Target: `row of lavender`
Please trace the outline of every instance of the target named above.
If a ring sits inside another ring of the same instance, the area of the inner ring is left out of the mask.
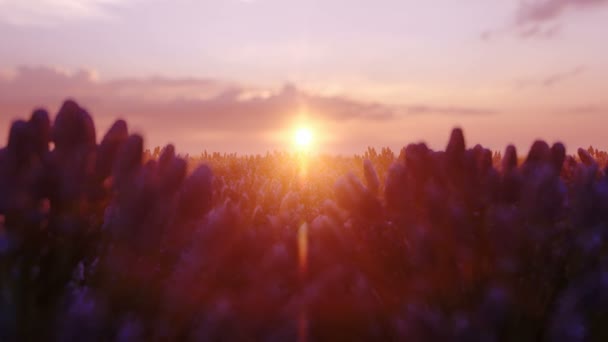
[[[578,150],[578,159],[566,155],[564,145],[536,142],[521,163],[513,147],[507,147],[498,168],[492,152],[479,146],[467,150],[461,130],[454,130],[445,151],[432,151],[423,144],[411,144],[396,157],[389,150],[367,152],[365,158],[309,157],[280,154],[245,156],[210,154],[188,159],[177,156],[172,146],[145,154],[141,136],[129,134],[125,121],[116,121],[98,145],[92,117],[74,102],[66,101],[52,123],[46,111],[36,110],[28,121],[16,121],[11,128],[8,144],[0,153],[0,340],[226,340],[528,340],[608,340],[608,273],[606,233],[608,221],[608,175],[587,150]]]

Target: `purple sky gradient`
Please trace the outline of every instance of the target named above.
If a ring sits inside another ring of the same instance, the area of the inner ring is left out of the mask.
[[[603,127],[608,127],[608,46],[605,42],[608,31],[608,0],[451,1],[329,0],[0,0],[0,145],[5,145],[9,123],[17,117],[26,117],[35,106],[45,106],[53,113],[67,96],[76,99],[92,113],[99,129],[106,129],[116,117],[124,118],[137,130],[145,132],[149,147],[173,141],[181,151],[197,153],[203,149],[247,153],[286,148],[293,127],[303,123],[318,129],[319,149],[328,152],[358,153],[368,145],[398,148],[411,141],[425,140],[433,147],[442,148],[453,125],[462,126],[470,143],[478,142],[499,150],[510,142],[526,150],[534,139],[563,140],[572,152],[576,147],[592,145],[608,150]]]

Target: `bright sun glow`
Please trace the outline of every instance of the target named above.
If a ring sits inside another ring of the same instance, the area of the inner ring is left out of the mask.
[[[312,142],[313,138],[312,132],[307,128],[302,127],[297,130],[294,137],[296,146],[301,149],[308,149],[310,146]]]

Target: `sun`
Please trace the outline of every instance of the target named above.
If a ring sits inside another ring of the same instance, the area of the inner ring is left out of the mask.
[[[304,150],[309,149],[312,143],[313,139],[313,135],[311,130],[305,127],[302,127],[297,129],[294,136],[294,141],[297,148]]]

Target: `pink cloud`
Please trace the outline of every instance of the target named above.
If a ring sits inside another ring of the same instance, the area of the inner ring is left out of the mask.
[[[565,13],[576,10],[587,10],[606,5],[608,5],[608,0],[533,0],[531,1],[522,1],[516,11],[512,22],[508,23],[503,27],[498,27],[487,29],[481,32],[480,37],[481,40],[487,42],[504,35],[514,35],[519,38],[524,39],[551,39],[557,36],[561,30],[561,24],[554,22]]]
[[[405,112],[412,115],[427,114],[449,115],[454,116],[481,116],[498,114],[499,112],[496,110],[488,108],[464,107],[442,106],[414,105],[412,106],[408,106],[404,108]]]
[[[22,67],[0,76],[0,139],[4,140],[11,120],[21,117],[27,117],[34,108],[43,107],[53,114],[67,97],[72,98],[89,111],[102,131],[118,118],[125,118],[134,127],[154,138],[151,144],[161,144],[169,139],[188,140],[204,145],[216,138],[227,144],[242,144],[244,140],[259,141],[259,134],[282,131],[296,120],[302,111],[306,111],[312,120],[328,123],[354,122],[361,124],[376,122],[388,122],[409,115],[444,115],[456,116],[483,115],[497,113],[491,109],[449,104],[431,104],[399,105],[359,100],[343,96],[326,96],[303,90],[294,85],[288,84],[277,89],[264,89],[220,80],[199,78],[181,79],[158,77],[136,79],[128,78],[109,80],[100,79],[93,71],[81,70],[74,72],[67,72],[47,67]]]
[[[332,122],[356,120],[364,121],[390,120],[397,112],[389,105],[355,100],[345,97],[319,95],[304,91],[293,85],[287,85],[278,89],[264,89],[211,79],[178,79],[158,77],[134,79],[99,80],[94,72],[83,70],[67,72],[47,67],[21,67],[0,77],[0,139],[7,133],[10,121],[19,117],[27,117],[34,108],[43,107],[54,113],[66,98],[71,98],[90,111],[96,122],[106,126],[117,118],[122,117],[152,136],[170,138],[186,134],[201,135],[215,135],[221,131],[225,137],[231,134],[252,134],[282,129],[298,115],[300,108],[305,108],[314,119]]]
[[[518,25],[525,25],[529,24],[549,21],[557,18],[565,12],[578,9],[587,9],[608,4],[608,0],[538,0],[534,1],[522,2],[516,14],[516,21]]]
[[[574,78],[582,74],[585,70],[585,66],[578,66],[572,69],[558,72],[545,76],[541,78],[521,80],[517,82],[516,87],[520,89],[532,86],[549,88],[566,81]]]
[[[291,115],[304,104],[313,113],[326,120],[347,120],[351,119],[372,120],[389,119],[393,114],[389,107],[379,104],[362,102],[342,97],[329,97],[305,92],[292,85],[287,85],[280,89],[264,92],[230,83],[208,79],[173,79],[157,77],[142,79],[122,79],[106,81],[98,81],[92,72],[82,70],[72,73],[63,72],[52,68],[42,67],[33,68],[20,67],[13,78],[0,79],[0,101],[3,107],[18,107],[28,111],[33,106],[56,106],[69,96],[77,100],[84,106],[95,109],[96,117],[116,115],[145,118],[146,122],[185,121],[192,123],[200,122],[211,128],[227,127],[236,128],[262,128],[274,126],[285,117]]]
[[[542,39],[550,39],[556,37],[560,31],[560,26],[554,25],[556,26],[545,27],[538,25],[531,25],[533,26],[526,27],[519,30],[518,35],[520,38],[527,39],[533,38]]]

